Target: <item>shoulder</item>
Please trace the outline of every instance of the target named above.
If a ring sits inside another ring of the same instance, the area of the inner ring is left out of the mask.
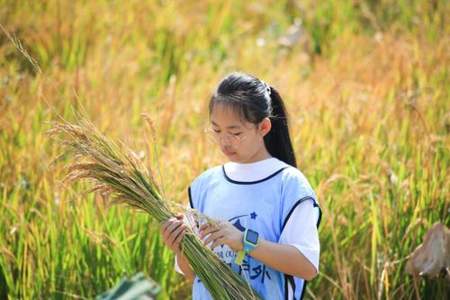
[[[205,170],[192,180],[191,185],[191,186],[196,185],[202,184],[211,180],[215,177],[222,172],[222,165],[219,165],[212,167]]]
[[[295,219],[302,220],[301,222],[306,222],[305,215],[310,216],[308,217],[319,215],[316,217],[312,218],[314,224],[319,224],[321,217],[321,209],[315,193],[309,182],[303,173],[297,168],[290,166],[283,171],[282,176],[282,190],[281,205],[282,221],[281,228],[285,228],[284,227],[293,214]]]
[[[193,179],[188,188],[188,190],[190,205],[193,208],[199,209],[201,212],[203,209],[203,205],[205,196],[207,193],[208,187],[215,181],[219,179],[218,174],[223,171],[220,165],[219,166],[215,166],[208,169],[199,174],[198,176]]]
[[[295,197],[308,196],[316,198],[314,191],[305,175],[297,168],[292,166],[287,166],[283,171],[281,175],[282,189],[283,193],[291,193]]]
[[[223,177],[222,174],[223,170],[222,169],[222,165],[218,165],[207,169],[202,172],[196,177],[193,179],[189,186],[189,190],[192,192],[197,194],[202,193],[214,182],[221,179]]]

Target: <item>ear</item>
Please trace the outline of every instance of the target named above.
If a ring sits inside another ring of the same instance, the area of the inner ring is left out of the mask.
[[[258,128],[260,133],[264,136],[270,132],[272,126],[271,124],[271,120],[267,117],[260,122]]]

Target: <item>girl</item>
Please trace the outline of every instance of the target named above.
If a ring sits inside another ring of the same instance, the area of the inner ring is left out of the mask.
[[[317,228],[321,218],[321,211],[314,192],[304,175],[297,169],[295,157],[289,133],[287,116],[284,104],[278,92],[272,87],[250,74],[232,73],[223,79],[210,100],[209,111],[211,128],[207,130],[230,161],[224,164],[207,170],[194,179],[188,190],[190,206],[218,221],[219,226],[200,225],[199,236],[224,261],[234,270],[246,278],[254,289],[265,299],[302,299],[307,281],[313,279],[318,273],[320,247]],[[202,283],[195,275],[180,248],[186,227],[181,215],[164,223],[161,230],[164,241],[176,254],[176,270],[188,279],[193,281],[193,300],[213,299]]]

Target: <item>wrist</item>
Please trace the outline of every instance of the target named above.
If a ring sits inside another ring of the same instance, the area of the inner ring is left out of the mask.
[[[246,254],[247,254],[254,250],[258,244],[259,242],[259,233],[251,229],[246,229],[244,233],[243,242],[243,249]]]
[[[237,252],[236,258],[235,259],[235,263],[239,265],[241,265],[243,262],[245,255],[246,255],[253,251],[259,243],[259,236],[258,232],[255,231],[250,229],[246,229],[243,234],[241,232],[242,240],[241,238],[240,248]]]
[[[240,232],[240,236],[238,245],[237,249],[234,250],[236,251],[243,251],[244,249],[244,233],[242,232]]]
[[[174,252],[177,257],[180,258],[184,258],[185,257],[182,250],[181,249]]]

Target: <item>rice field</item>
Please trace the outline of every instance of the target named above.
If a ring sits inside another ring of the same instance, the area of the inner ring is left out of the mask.
[[[108,137],[122,140],[147,163],[158,170],[158,178],[166,198],[186,205],[188,183],[205,169],[223,162],[224,158],[203,133],[208,121],[207,108],[209,97],[221,78],[231,71],[240,70],[254,74],[279,89],[290,113],[292,134],[299,166],[316,191],[323,210],[320,232],[321,248],[320,273],[308,286],[306,297],[312,299],[442,299],[450,294],[448,281],[441,279],[423,279],[415,283],[405,270],[408,255],[422,242],[423,236],[436,221],[450,226],[450,2],[445,0],[425,1],[414,0],[254,1],[57,1],[0,1],[0,299],[91,299],[114,285],[123,277],[142,271],[163,286],[158,299],[190,299],[190,285],[173,269],[173,254],[162,245],[157,224],[146,215],[122,206],[109,206],[101,194],[86,193],[91,186],[82,182],[71,185],[62,184],[68,157],[60,156],[62,148],[46,134],[58,115],[75,122],[74,110],[83,108],[92,122]],[[154,130],[149,130],[142,113],[154,121]]]

